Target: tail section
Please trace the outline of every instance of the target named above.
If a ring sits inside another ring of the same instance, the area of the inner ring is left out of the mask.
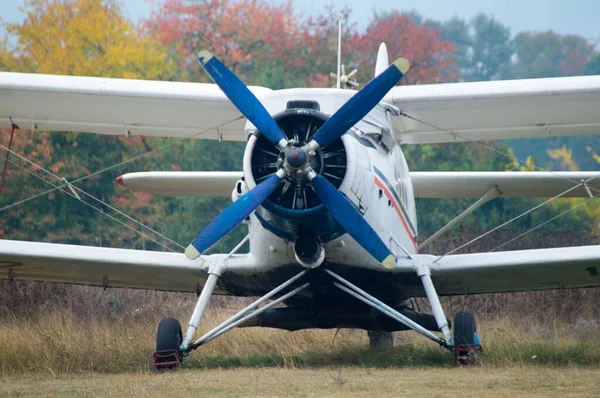
[[[375,69],[375,77],[377,76],[388,68],[389,64],[389,59],[387,49],[385,43],[381,43],[381,44],[378,51],[376,64]]]

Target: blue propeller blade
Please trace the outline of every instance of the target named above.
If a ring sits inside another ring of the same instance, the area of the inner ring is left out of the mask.
[[[229,206],[210,223],[192,242],[185,250],[186,257],[190,259],[195,259],[215,244],[253,212],[280,184],[280,178],[277,174],[273,174]]]
[[[319,197],[333,216],[338,222],[362,247],[387,268],[393,268],[396,264],[396,258],[387,247],[381,239],[359,212],[346,197],[341,194],[334,186],[321,175],[317,175],[311,182],[313,188]]]
[[[287,140],[279,127],[268,112],[260,102],[241,80],[234,74],[209,51],[203,50],[198,54],[198,60],[205,70],[230,100],[245,117],[253,123],[260,132],[271,142],[277,146],[281,140]]]
[[[403,58],[399,58],[383,72],[377,76],[366,85],[328,119],[315,135],[313,140],[318,143],[320,147],[324,147],[340,137],[371,111],[385,96],[390,89],[405,75],[410,66],[408,61]]]

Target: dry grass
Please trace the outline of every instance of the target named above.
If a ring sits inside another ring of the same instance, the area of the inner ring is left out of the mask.
[[[78,372],[118,372],[129,371],[144,372],[150,370],[156,326],[164,314],[147,314],[140,310],[127,318],[109,319],[91,316],[79,320],[68,309],[31,317],[6,319],[0,326],[0,375],[41,373],[58,374]],[[381,368],[390,367],[453,367],[452,355],[431,342],[413,333],[403,332],[396,334],[397,348],[390,351],[373,351],[367,348],[366,332],[356,330],[310,330],[289,332],[271,329],[249,328],[234,330],[192,353],[186,360],[187,367],[207,369],[241,367],[299,367],[358,366]],[[593,366],[600,363],[600,342],[597,338],[600,328],[594,321],[571,324],[556,321],[543,325],[532,318],[515,320],[503,319],[487,320],[480,324],[479,333],[485,348],[485,364],[489,366],[510,366],[528,364],[553,365],[580,365]],[[200,332],[207,331],[234,312],[234,306],[212,306],[203,320]],[[178,313],[180,319],[187,319],[188,312]]]
[[[373,370],[368,368],[344,367],[333,369],[295,369],[290,367],[273,369],[188,370],[161,374],[142,372],[117,375],[96,374],[90,371],[78,375],[40,376],[5,376],[0,386],[0,395],[17,396],[145,396],[149,397],[180,396],[244,396],[361,397],[390,397],[394,396],[433,397],[443,396],[486,397],[518,397],[522,396],[547,397],[595,397],[600,389],[600,380],[597,376],[597,370],[572,367],[558,369],[532,366],[518,366],[510,368],[414,369],[387,369]]]
[[[185,325],[194,306],[195,296],[190,294],[120,290],[50,284],[0,282],[0,375],[69,374],[76,372],[144,372],[150,370],[157,323],[164,317],[175,316]],[[478,331],[485,347],[485,366],[560,365],[598,366],[600,362],[600,307],[596,305],[600,297],[600,289],[580,289],[568,291],[554,291],[444,298],[443,304],[450,318],[456,311],[469,310],[478,316]],[[397,348],[391,351],[374,351],[367,349],[366,332],[354,330],[312,330],[289,332],[271,329],[247,328],[232,331],[192,353],[186,360],[186,367],[208,369],[242,367],[291,367],[302,368],[352,366],[375,368],[453,367],[452,355],[433,343],[411,332],[396,333]],[[201,324],[200,333],[208,330],[248,303],[247,299],[214,297],[207,313]],[[424,300],[418,300],[423,311],[429,311]]]

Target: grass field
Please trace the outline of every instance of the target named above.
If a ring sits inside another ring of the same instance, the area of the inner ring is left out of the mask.
[[[597,397],[600,390],[600,380],[597,369],[572,367],[552,368],[536,366],[519,366],[515,367],[438,368],[432,367],[421,369],[375,369],[355,367],[328,367],[316,369],[301,369],[286,367],[270,369],[260,368],[256,369],[244,368],[221,370],[183,370],[161,374],[150,372],[139,372],[120,374],[100,374],[89,371],[81,374],[12,376],[5,376],[0,384],[0,395],[17,396],[144,396],[151,397],[180,396],[289,396],[312,397],[326,396],[339,397],[384,397],[391,396],[432,397],[460,396],[465,397],[517,397],[521,396],[546,397]]]
[[[186,396],[207,394],[226,396],[450,396],[597,396],[600,389],[600,326],[598,320],[596,291],[584,290],[546,293],[538,298],[534,293],[509,296],[486,296],[445,299],[450,316],[458,309],[478,309],[478,330],[485,352],[481,366],[455,369],[452,354],[413,332],[396,333],[396,347],[392,350],[370,350],[365,332],[354,330],[309,330],[294,332],[258,328],[236,329],[193,352],[186,360],[184,369],[162,374],[153,373],[151,360],[157,324],[164,316],[175,316],[185,324],[194,304],[193,297],[156,292],[106,292],[84,287],[67,290],[54,301],[32,297],[36,290],[19,290],[16,284],[9,293],[4,292],[10,306],[0,308],[0,396],[126,396]],[[244,301],[216,298],[203,319],[199,334],[210,329],[245,305]],[[32,301],[28,311],[23,311],[27,300]],[[64,304],[57,300],[65,296]]]
[[[152,367],[151,360],[159,317],[109,321],[105,319],[96,320],[92,317],[81,320],[68,313],[51,313],[33,318],[6,320],[0,324],[0,375],[43,373],[54,374],[95,371],[106,373],[149,371]],[[258,328],[236,329],[191,353],[186,360],[186,367],[201,369],[226,369],[240,367],[292,367],[303,368],[337,366],[355,366],[372,368],[438,366],[453,367],[452,354],[413,332],[396,332],[396,347],[392,350],[374,351],[368,348],[366,332],[358,330],[306,330],[295,332]],[[541,324],[522,318],[516,321],[504,318],[481,322],[478,329],[485,350],[484,365],[497,366],[518,366],[529,365],[552,366],[598,366],[600,362],[600,329],[596,323],[567,324],[559,322]],[[208,330],[230,314],[232,309],[220,308],[207,312],[200,333]]]

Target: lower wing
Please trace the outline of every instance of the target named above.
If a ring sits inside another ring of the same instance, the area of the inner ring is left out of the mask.
[[[96,286],[187,292],[198,292],[202,287],[207,277],[210,267],[227,264],[230,269],[252,266],[253,262],[250,255],[238,255],[228,256],[224,254],[209,255],[192,262],[180,253],[174,253],[45,243],[0,240],[0,279],[69,283]],[[227,294],[226,289],[217,287],[215,293]]]
[[[581,246],[560,248],[452,255],[441,257],[430,255],[421,255],[413,256],[413,260],[405,259],[400,260],[398,266],[393,272],[399,274],[415,274],[415,263],[429,266],[436,289],[440,295],[453,295],[523,291],[572,288],[595,287],[600,286],[600,246]]]
[[[249,255],[232,255],[218,254],[207,256],[193,262],[180,253],[172,253],[4,240],[0,240],[0,279],[71,283],[96,286],[130,288],[187,292],[199,292],[207,277],[209,269],[214,266],[226,266],[224,273],[247,275],[259,272],[260,265]],[[401,287],[418,296],[424,294],[416,277],[416,265],[425,265],[429,267],[439,295],[453,295],[589,287],[600,286],[600,246],[582,246],[561,248],[453,255],[442,257],[430,255],[413,255],[412,259],[400,258],[396,268],[379,272],[390,272],[404,280]],[[214,293],[225,294],[229,293],[222,285]],[[363,273],[372,273],[370,269],[364,269]],[[411,287],[411,280],[417,284]]]

